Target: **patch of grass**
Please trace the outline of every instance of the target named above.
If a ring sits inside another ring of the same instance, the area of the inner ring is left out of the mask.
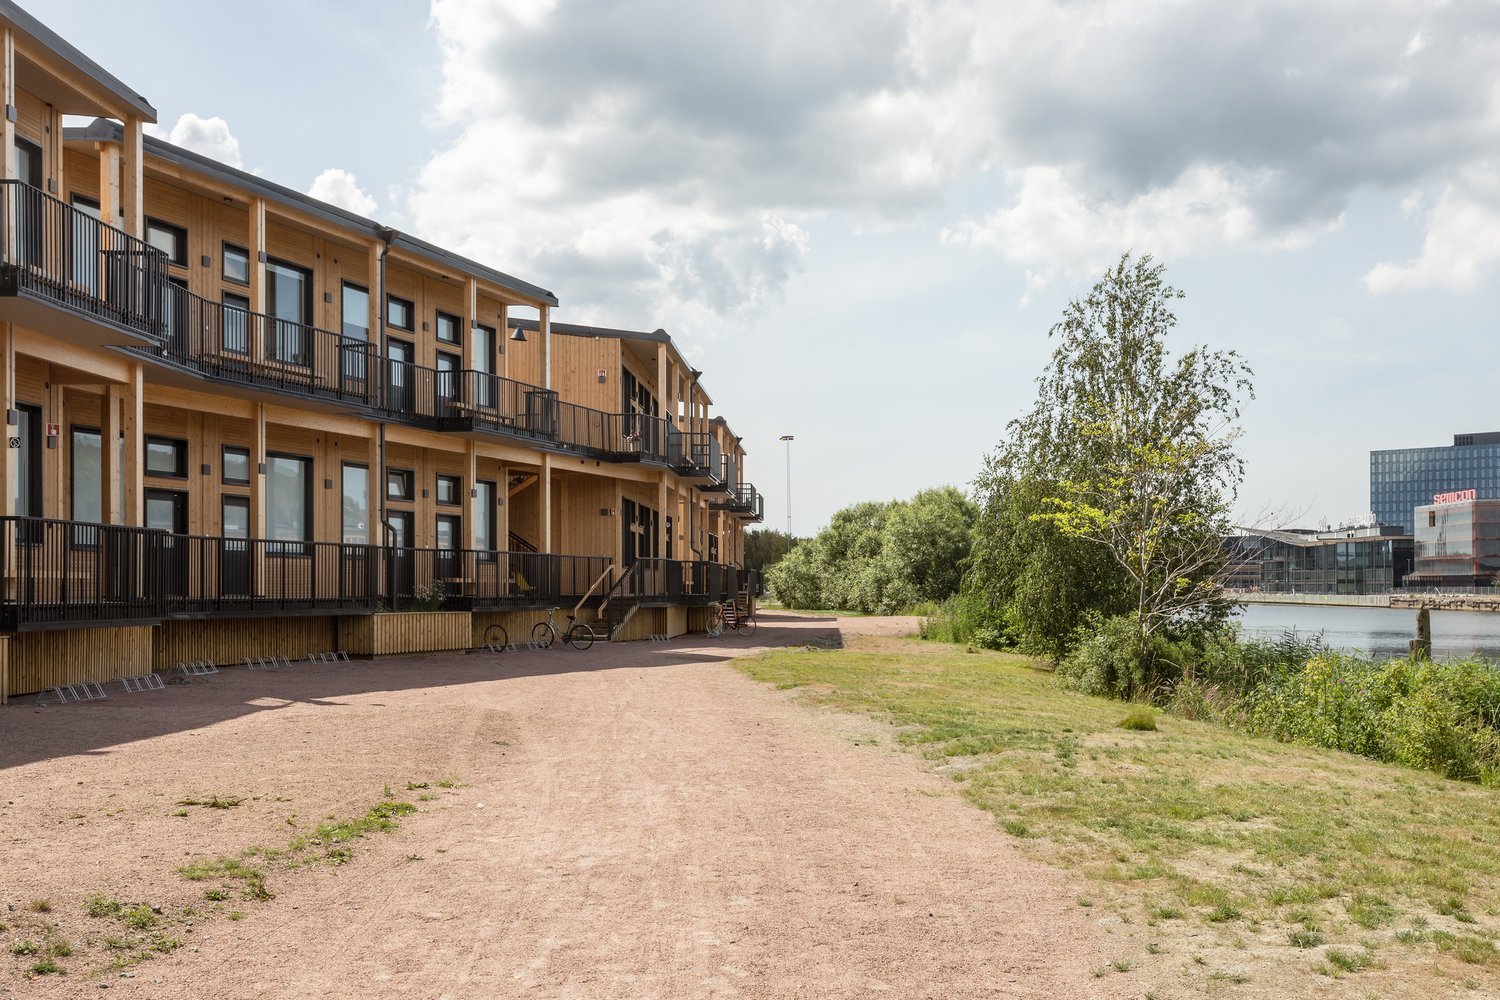
[[[1268,924],[1298,951],[1329,947],[1364,960],[1359,934],[1377,942],[1410,940],[1490,965],[1489,952],[1500,939],[1500,798],[1489,788],[1314,747],[1263,739],[1218,724],[1174,717],[1147,740],[1120,729],[1121,703],[1061,689],[1045,663],[1022,656],[876,637],[851,637],[843,650],[777,650],[735,662],[736,668],[769,685],[796,686],[799,703],[874,715],[892,726],[895,741],[937,766],[961,759],[954,788],[1014,835],[1025,830],[1024,850],[1093,882],[1085,892],[1112,911],[1212,928],[1223,944]],[[1441,938],[1421,927],[1395,929],[1407,914],[1435,911],[1473,931]],[[1402,969],[1439,996],[1453,985],[1435,969]],[[1346,971],[1319,955],[1332,975]]]
[[[1488,965],[1496,963],[1500,956],[1492,939],[1467,935],[1461,935],[1440,931],[1433,931],[1430,938],[1440,952],[1451,953],[1466,963],[1478,965]]]
[[[119,901],[100,894],[95,894],[88,899],[84,905],[86,911],[91,918],[116,918],[120,916],[124,908],[123,904]]]
[[[169,815],[176,818],[184,818],[188,816],[188,811],[184,808],[180,808]]]
[[[455,777],[452,777],[439,780],[435,783],[437,787],[445,789],[454,789],[464,787],[460,781]]]
[[[29,970],[34,975],[38,975],[65,974],[65,969],[57,964],[51,957],[44,957],[32,965]]]
[[[246,912],[235,910],[237,911],[232,911],[227,915],[229,920],[234,921],[238,921],[243,920],[246,916]]]
[[[154,929],[160,923],[160,916],[153,908],[145,904],[138,904],[124,911],[122,918],[128,928],[139,931],[146,931]]]
[[[222,856],[216,859],[196,862],[177,868],[178,875],[190,881],[204,881],[214,879],[226,881],[239,881],[242,885],[242,892],[245,898],[263,900],[272,898],[272,893],[265,887],[265,871],[259,867],[245,864],[241,859]]]
[[[204,892],[204,898],[209,901],[222,901],[228,899],[230,895],[228,891],[222,888],[217,887],[209,889]]]
[[[1329,948],[1325,953],[1325,958],[1332,967],[1344,972],[1357,972],[1369,967],[1372,963],[1374,957],[1368,950],[1360,952],[1350,952],[1335,948]]]
[[[1149,706],[1137,705],[1131,708],[1124,718],[1117,723],[1117,727],[1125,730],[1143,732],[1154,732],[1158,730],[1156,713]]]
[[[213,795],[206,799],[186,798],[179,800],[176,804],[180,806],[195,806],[213,809],[225,810],[237,807],[245,801],[245,797]]]
[[[12,955],[19,956],[29,956],[37,954],[40,950],[40,945],[33,941],[29,940],[22,940],[12,944],[10,950]]]
[[[29,905],[30,910],[37,913],[48,913],[52,911],[52,904],[50,900],[43,898],[32,900]]]

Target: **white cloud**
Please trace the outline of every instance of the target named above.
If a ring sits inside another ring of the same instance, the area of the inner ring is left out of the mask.
[[[377,202],[371,195],[359,187],[357,179],[353,174],[339,168],[328,168],[318,175],[307,191],[308,195],[366,217],[371,216],[377,208]]]
[[[1407,0],[1272,0],[1240,5],[1179,0],[1126,4],[1097,0],[1014,0],[1000,8],[984,0],[766,0],[690,5],[658,0],[616,6],[580,0],[432,0],[432,19],[444,58],[440,115],[461,134],[429,159],[402,205],[423,235],[565,292],[569,319],[706,328],[768,308],[801,269],[815,222],[856,232],[907,225],[1023,266],[1034,284],[1092,269],[1131,248],[1169,260],[1231,248],[1279,249],[1303,244],[1340,225],[1351,198],[1362,191],[1415,192],[1412,204],[1427,204],[1434,261],[1458,235],[1434,192],[1476,189],[1459,176],[1500,153],[1500,7]],[[1412,287],[1426,271],[1416,263],[1384,266],[1370,288]],[[1474,281],[1492,256],[1470,234],[1474,277]]]
[[[1465,292],[1477,288],[1493,264],[1500,260],[1500,165],[1490,162],[1465,169],[1436,196],[1423,219],[1426,231],[1420,255],[1404,263],[1380,262],[1363,277],[1366,287],[1375,295],[1432,289]],[[1425,200],[1413,196],[1404,205],[1410,213],[1419,213]]]
[[[182,114],[169,131],[156,124],[148,124],[145,129],[149,134],[191,151],[204,155],[235,168],[244,168],[238,140],[233,136],[225,119],[218,117],[202,118],[192,112]]]

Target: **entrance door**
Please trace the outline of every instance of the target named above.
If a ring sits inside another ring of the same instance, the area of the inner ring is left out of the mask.
[[[162,544],[162,563],[161,567],[163,592],[169,597],[184,597],[188,589],[189,545],[186,537],[188,496],[186,492],[148,488],[145,492],[145,528],[167,532]]]
[[[249,598],[252,594],[252,560],[249,542],[250,534],[250,506],[248,497],[229,495],[222,498],[222,539],[220,545],[220,596],[226,598]]]
[[[387,407],[401,413],[410,413],[413,406],[413,373],[414,346],[408,342],[388,338],[386,347],[387,361]]]
[[[414,534],[415,530],[414,512],[409,511],[388,511],[387,516],[387,596],[396,604],[410,601],[414,595],[415,572]]]

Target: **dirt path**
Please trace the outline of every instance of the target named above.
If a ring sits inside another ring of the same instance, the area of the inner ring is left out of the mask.
[[[279,875],[274,900],[246,906],[245,920],[202,920],[177,952],[95,980],[74,974],[29,982],[0,977],[0,996],[16,995],[476,997],[932,996],[1083,997],[1107,995],[1090,970],[1108,961],[1108,936],[1079,909],[1069,877],[1020,856],[991,822],[908,756],[855,745],[886,737],[866,721],[806,710],[721,662],[747,643],[698,640],[518,654],[410,659],[322,672],[226,673],[213,683],[72,710],[0,708],[0,904],[49,897],[77,945],[91,930],[72,911],[95,890],[143,900],[185,891],[171,871],[186,858],[286,840],[291,821],[363,811],[386,785],[456,775],[464,787],[440,794],[396,833],[363,841],[352,866]],[[757,645],[834,638],[833,621],[783,618],[754,638]],[[237,809],[171,816],[177,798],[216,791],[256,796]],[[851,630],[899,631],[901,623],[853,618],[836,624]],[[59,874],[59,851],[87,862]]]

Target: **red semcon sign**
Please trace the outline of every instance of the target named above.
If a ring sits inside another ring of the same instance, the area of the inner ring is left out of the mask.
[[[1434,494],[1431,501],[1435,504],[1447,504],[1473,501],[1477,499],[1477,490],[1473,489],[1463,490]]]

